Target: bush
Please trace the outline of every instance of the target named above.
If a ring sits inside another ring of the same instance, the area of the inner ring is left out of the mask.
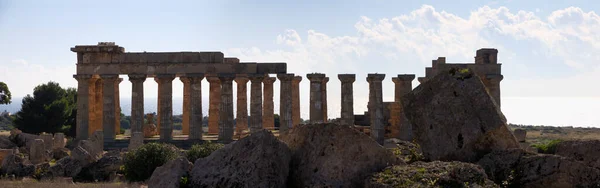
[[[133,182],[144,181],[149,179],[155,169],[156,168],[165,164],[165,163],[178,157],[178,149],[172,145],[157,143],[150,143],[144,145],[137,149],[129,152],[126,154],[124,162],[124,168],[125,178],[129,181]]]
[[[556,139],[557,140],[552,140],[548,142],[539,144],[534,144],[531,146],[537,148],[539,153],[549,154],[553,154],[556,152],[556,148],[559,143],[563,141],[562,140]]]
[[[186,153],[186,158],[192,163],[196,161],[197,159],[206,157],[210,155],[213,152],[219,149],[223,148],[223,144],[216,143],[212,143],[208,141],[200,145],[198,144],[194,144]]]

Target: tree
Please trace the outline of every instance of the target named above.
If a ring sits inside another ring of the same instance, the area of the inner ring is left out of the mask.
[[[10,104],[11,102],[11,94],[9,90],[7,85],[3,82],[0,82],[0,104]]]
[[[66,89],[61,88],[59,84],[55,82],[49,82],[46,84],[39,85],[34,88],[33,96],[27,95],[22,101],[22,108],[16,115],[14,122],[15,127],[25,132],[35,134],[43,132],[51,133],[62,132],[70,136],[74,136],[76,125],[76,90],[73,88]]]

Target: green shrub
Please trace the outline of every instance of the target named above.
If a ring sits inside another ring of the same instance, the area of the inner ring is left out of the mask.
[[[178,149],[172,145],[157,143],[150,143],[144,145],[137,149],[129,152],[126,154],[124,162],[124,174],[126,179],[131,182],[144,181],[148,179],[156,168],[165,164],[165,163],[178,157]]]
[[[199,158],[203,158],[208,156],[213,152],[221,148],[225,145],[217,143],[212,143],[208,141],[207,141],[200,145],[199,144],[195,144],[186,152],[186,156],[189,161],[193,163],[194,162]]]
[[[531,146],[537,148],[539,153],[549,154],[553,154],[556,152],[556,148],[559,143],[563,141],[559,139],[555,139],[557,140],[552,140],[548,142],[544,143],[536,144],[534,144]]]

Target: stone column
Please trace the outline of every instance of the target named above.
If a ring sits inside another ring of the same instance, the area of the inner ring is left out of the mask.
[[[355,74],[338,74],[338,77],[341,82],[341,115],[340,113],[341,120],[341,124],[343,125],[354,126],[354,122],[353,99],[353,82],[355,82]]]
[[[91,75],[72,75],[78,81],[77,96],[77,106],[78,112],[76,115],[76,131],[77,129],[76,138],[79,140],[83,140],[89,137],[88,128],[89,130],[89,100],[88,98],[90,94],[89,91],[90,81],[92,77]]]
[[[206,78],[210,85],[209,98],[209,105],[208,128],[208,134],[214,135],[219,133],[219,117],[221,102],[221,84],[219,78],[214,75],[208,75]]]
[[[96,109],[97,109],[96,94],[101,91],[96,91],[96,82],[98,82],[99,78],[92,76],[90,77],[88,84],[89,82],[88,91],[88,132],[88,137],[93,133],[97,120],[98,119]]]
[[[190,121],[190,107],[191,109],[190,102],[190,82],[188,78],[186,77],[180,77],[181,82],[182,80],[183,86],[183,95],[182,124],[182,134],[185,135],[189,135],[190,129],[189,125]]]
[[[160,118],[160,126],[159,133],[161,141],[172,141],[173,124],[172,119],[173,114],[172,101],[172,82],[176,76],[172,74],[160,74],[155,76],[155,80],[158,84],[158,91],[159,95],[158,101],[159,107],[158,111],[158,115]]]
[[[113,142],[115,138],[116,132],[115,127],[116,129],[116,115],[117,111],[115,103],[115,93],[116,95],[115,86],[116,83],[119,78],[117,74],[112,74],[110,75],[100,75],[103,81],[103,99],[102,97],[103,109],[102,124],[104,139],[105,142]]]
[[[236,132],[242,134],[244,130],[245,131],[248,130],[248,113],[247,90],[247,83],[249,80],[247,75],[237,75],[235,79],[235,80],[237,87],[237,103],[236,108],[237,106],[236,115]]]
[[[276,80],[276,78],[274,77],[268,77],[268,75],[266,75],[263,81],[264,86],[263,113],[263,128],[266,129],[273,130],[274,128],[274,109],[273,90],[273,84]]]
[[[251,92],[250,97],[251,95],[250,108],[251,114],[250,119],[250,123],[249,127],[250,129],[250,133],[253,133],[263,128],[263,121],[262,112],[263,108],[262,103],[262,83],[264,78],[264,74],[254,74],[249,76],[249,78],[251,82]]]
[[[393,81],[395,85],[394,100],[395,102],[399,102],[401,101],[401,97],[412,90],[412,82],[415,78],[415,74],[400,74],[396,77],[393,77],[392,80]]]
[[[325,78],[325,74],[315,73],[313,74],[307,74],[307,76],[306,76],[310,81],[310,123],[323,123],[323,121],[324,117],[323,117],[322,86],[323,81]]]
[[[202,122],[203,118],[202,109],[202,97],[201,82],[204,78],[204,74],[186,74],[187,79],[188,79],[190,84],[189,91],[190,110],[189,131],[189,135],[188,139],[193,140],[201,140],[203,131],[202,128]]]
[[[292,128],[292,81],[294,78],[294,74],[278,74],[277,77],[280,81],[280,114],[279,112],[280,118],[280,128],[279,126],[280,133],[284,133],[288,131],[288,129]]]
[[[115,82],[114,89],[115,93],[114,97],[115,109],[115,135],[121,134],[120,133],[120,123],[121,115],[120,117],[121,112],[120,99],[119,85],[122,81],[123,80],[122,78],[118,78]]]
[[[132,84],[131,115],[131,133],[139,132],[143,132],[144,116],[144,95],[143,84],[146,79],[146,75],[140,74],[132,74],[128,76],[129,80]]]
[[[220,117],[219,125],[219,129],[218,140],[224,143],[229,143],[232,141],[234,132],[233,127],[233,103],[232,82],[235,77],[235,74],[218,74],[221,82],[221,105],[219,117]]]
[[[370,134],[372,138],[382,145],[384,144],[385,125],[383,113],[382,87],[382,82],[385,77],[385,74],[368,74],[367,80],[369,84],[369,99],[368,106],[370,117]]]
[[[299,83],[301,82],[302,78],[301,76],[295,76],[293,80],[292,81],[292,126],[294,127],[300,124],[301,123],[300,104],[300,100]]]
[[[327,102],[327,87],[326,87],[329,80],[329,77],[325,77],[321,86],[322,102],[323,120],[323,122],[328,122],[328,114],[327,107],[328,109]]]
[[[94,132],[98,130],[103,130],[103,104],[102,99],[103,101],[104,86],[103,81],[101,78],[97,78],[95,84],[95,92],[94,99],[95,97],[94,104],[94,111],[95,117],[94,124],[90,125],[89,136],[93,135]]]
[[[501,106],[500,83],[503,79],[503,75],[485,75],[484,83],[489,93],[492,97],[494,100],[499,109]]]
[[[395,84],[395,97],[394,101],[399,104],[394,104],[390,106],[391,119],[389,120],[392,127],[392,137],[407,141],[412,141],[412,127],[409,121],[404,114],[402,105],[401,104],[402,96],[412,91],[412,82],[415,78],[415,74],[400,74],[396,77],[392,78],[392,80]]]

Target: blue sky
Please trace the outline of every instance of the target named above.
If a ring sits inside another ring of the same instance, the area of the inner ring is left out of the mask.
[[[592,1],[398,1],[381,0],[361,1],[135,1],[64,1],[0,0],[0,65],[7,68],[0,71],[0,81],[7,82],[15,98],[30,94],[36,85],[52,80],[73,88],[77,84],[71,75],[75,73],[75,54],[68,49],[79,44],[95,44],[101,41],[113,41],[131,51],[222,51],[228,56],[238,57],[243,61],[284,61],[288,63],[288,71],[304,76],[310,72],[324,72],[332,78],[329,84],[330,117],[339,116],[339,82],[335,75],[339,73],[357,73],[355,110],[357,114],[366,109],[367,92],[365,77],[368,72],[387,73],[384,89],[384,100],[393,100],[393,86],[390,78],[397,74],[412,73],[422,76],[427,65],[439,56],[446,56],[448,62],[472,62],[476,50],[483,47],[498,48],[505,78],[502,84],[503,110],[510,122],[538,124],[600,126],[600,118],[596,118],[600,99],[600,88],[597,83],[600,78],[600,33],[599,3]],[[302,81],[302,116],[308,115],[308,82]],[[156,83],[149,78],[145,83],[146,97],[156,97]],[[121,97],[129,97],[131,85],[123,74],[124,81],[121,85]],[[181,82],[175,82],[174,96],[181,96]]]

